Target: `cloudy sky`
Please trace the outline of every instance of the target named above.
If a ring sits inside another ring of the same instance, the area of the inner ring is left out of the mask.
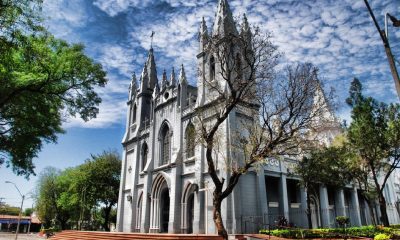
[[[121,141],[125,127],[126,103],[130,79],[133,72],[140,73],[150,46],[150,33],[154,31],[154,48],[159,76],[165,68],[169,74],[172,67],[178,68],[183,63],[191,83],[195,85],[196,56],[198,48],[197,37],[199,24],[203,16],[211,30],[217,5],[217,0],[45,0],[43,11],[46,18],[46,26],[55,36],[71,42],[85,44],[87,54],[102,64],[108,74],[109,84],[99,92],[103,100],[98,118],[87,123],[77,119],[70,119],[65,125],[67,133],[59,138],[59,145],[46,145],[36,162],[38,174],[47,165],[63,168],[80,164],[93,153],[98,153],[108,149],[115,149],[121,153]],[[260,26],[263,31],[271,31],[274,42],[284,54],[281,64],[289,64],[293,62],[311,62],[320,68],[320,77],[325,83],[325,89],[334,88],[339,106],[336,114],[344,119],[349,118],[349,110],[344,103],[351,80],[355,77],[359,78],[364,85],[365,93],[386,102],[398,101],[382,43],[369,15],[363,0],[229,0],[234,16],[238,18],[246,13],[251,24]],[[383,26],[384,14],[388,12],[400,18],[400,0],[369,0],[379,22]],[[9,170],[2,167],[0,174],[20,185],[24,192],[30,191],[34,186],[35,176],[28,182],[21,177],[14,177]],[[400,28],[394,28],[389,25],[390,41],[395,55],[400,55]],[[18,197],[10,185],[2,197],[12,204],[17,204]]]

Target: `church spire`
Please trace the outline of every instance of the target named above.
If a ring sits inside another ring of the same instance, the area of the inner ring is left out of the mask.
[[[162,90],[163,90],[167,87],[168,83],[166,71],[164,68],[162,79],[162,82],[161,87],[162,85]]]
[[[149,84],[148,67],[146,62],[142,72],[141,76],[140,80],[141,79],[140,91],[142,92],[147,91],[148,87],[149,89]]]
[[[149,51],[148,58],[146,62],[147,66],[147,70],[149,75],[149,88],[152,90],[154,90],[156,86],[157,84],[158,86],[158,81],[156,67],[154,56],[153,48],[151,47]]]
[[[248,42],[249,46],[251,44],[252,34],[250,26],[248,22],[248,20],[246,14],[243,14],[243,21],[241,27],[241,33],[240,33],[243,38],[244,39]]]
[[[135,71],[132,76],[131,82],[129,88],[129,100],[133,99],[134,97],[135,94],[136,96],[137,88],[136,76]]]
[[[179,80],[180,84],[185,84],[189,83],[187,81],[185,72],[183,64],[182,63],[181,67]]]
[[[213,35],[219,35],[222,37],[229,34],[238,34],[234,20],[227,0],[219,0],[218,8],[214,24],[213,31]]]
[[[177,86],[176,85],[176,80],[174,68],[173,66],[172,69],[170,79],[170,85],[173,87]]]

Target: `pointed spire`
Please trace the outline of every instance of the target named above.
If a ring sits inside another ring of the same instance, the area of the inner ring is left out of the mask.
[[[168,83],[166,71],[164,68],[162,79],[162,82],[161,87],[162,85],[162,90],[164,90],[168,85]]]
[[[252,38],[252,34],[250,26],[248,22],[248,20],[246,14],[243,14],[243,21],[241,27],[241,33],[240,33],[243,38],[246,39],[247,42],[250,43]]]
[[[153,90],[158,83],[158,81],[156,67],[153,50],[152,46],[149,51],[148,58],[146,62],[147,66],[148,69],[147,69],[149,76],[149,88]]]
[[[227,0],[219,0],[218,8],[217,13],[215,19],[213,30],[213,35],[219,35],[222,37],[231,33],[236,35],[238,33],[236,27],[235,22],[233,18],[232,13]]]
[[[204,38],[206,36],[208,36],[208,30],[205,19],[203,16],[200,28],[200,36]]]
[[[145,63],[141,76],[141,83],[140,90],[141,92],[146,91],[149,87],[149,83],[148,68],[147,63]]]
[[[176,85],[176,78],[174,68],[173,66],[172,69],[170,79],[170,85],[173,87],[177,86]]]
[[[180,84],[187,84],[187,81],[185,72],[183,64],[181,66],[180,74],[179,78]]]
[[[137,89],[136,75],[135,72],[132,75],[131,84],[130,82],[129,91],[129,99],[131,100],[136,93]]]

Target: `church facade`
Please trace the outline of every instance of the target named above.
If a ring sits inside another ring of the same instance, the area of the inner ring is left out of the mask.
[[[117,218],[117,231],[130,232],[173,233],[216,233],[212,215],[212,181],[207,173],[207,165],[202,145],[197,143],[193,133],[196,127],[195,109],[207,103],[210,96],[204,86],[204,79],[217,78],[214,58],[203,53],[203,36],[209,33],[204,19],[200,27],[198,68],[203,70],[198,74],[197,87],[189,85],[183,64],[177,75],[173,68],[169,75],[164,71],[159,82],[157,72],[154,49],[150,49],[138,85],[134,75],[130,86],[126,127],[126,132],[122,142],[124,149]],[[269,159],[262,168],[251,171],[242,177],[232,194],[223,201],[222,208],[223,219],[228,233],[251,233],[274,224],[278,218],[284,217],[292,226],[307,227],[306,202],[306,191],[299,186],[299,179],[291,174],[297,160],[283,157],[278,159]],[[372,218],[379,219],[379,207],[371,213],[357,188],[350,186],[343,189],[335,189],[321,184],[311,197],[312,223],[314,227],[335,227],[335,216],[349,216],[353,226],[372,224]],[[237,31],[227,0],[220,0],[212,32]],[[256,109],[234,109],[222,127],[223,138],[231,138],[240,127],[240,119],[249,115],[257,114]],[[399,216],[396,208],[398,184],[390,178],[386,188],[386,201],[394,207],[387,209],[391,223],[399,223]],[[329,142],[340,131],[338,127],[324,129],[321,133],[320,141]],[[224,168],[219,168],[220,174],[224,176]],[[221,151],[230,151],[228,145]],[[246,27],[242,27],[241,32],[246,31]]]

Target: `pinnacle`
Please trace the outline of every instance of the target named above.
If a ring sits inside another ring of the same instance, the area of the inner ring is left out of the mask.
[[[218,5],[218,9],[216,14],[215,23],[214,21],[213,35],[219,35],[224,36],[231,33],[233,34],[237,34],[237,31],[234,19],[233,18],[232,13],[227,0],[220,0]]]
[[[185,72],[183,64],[181,65],[180,78],[180,83],[187,83],[186,75]]]

